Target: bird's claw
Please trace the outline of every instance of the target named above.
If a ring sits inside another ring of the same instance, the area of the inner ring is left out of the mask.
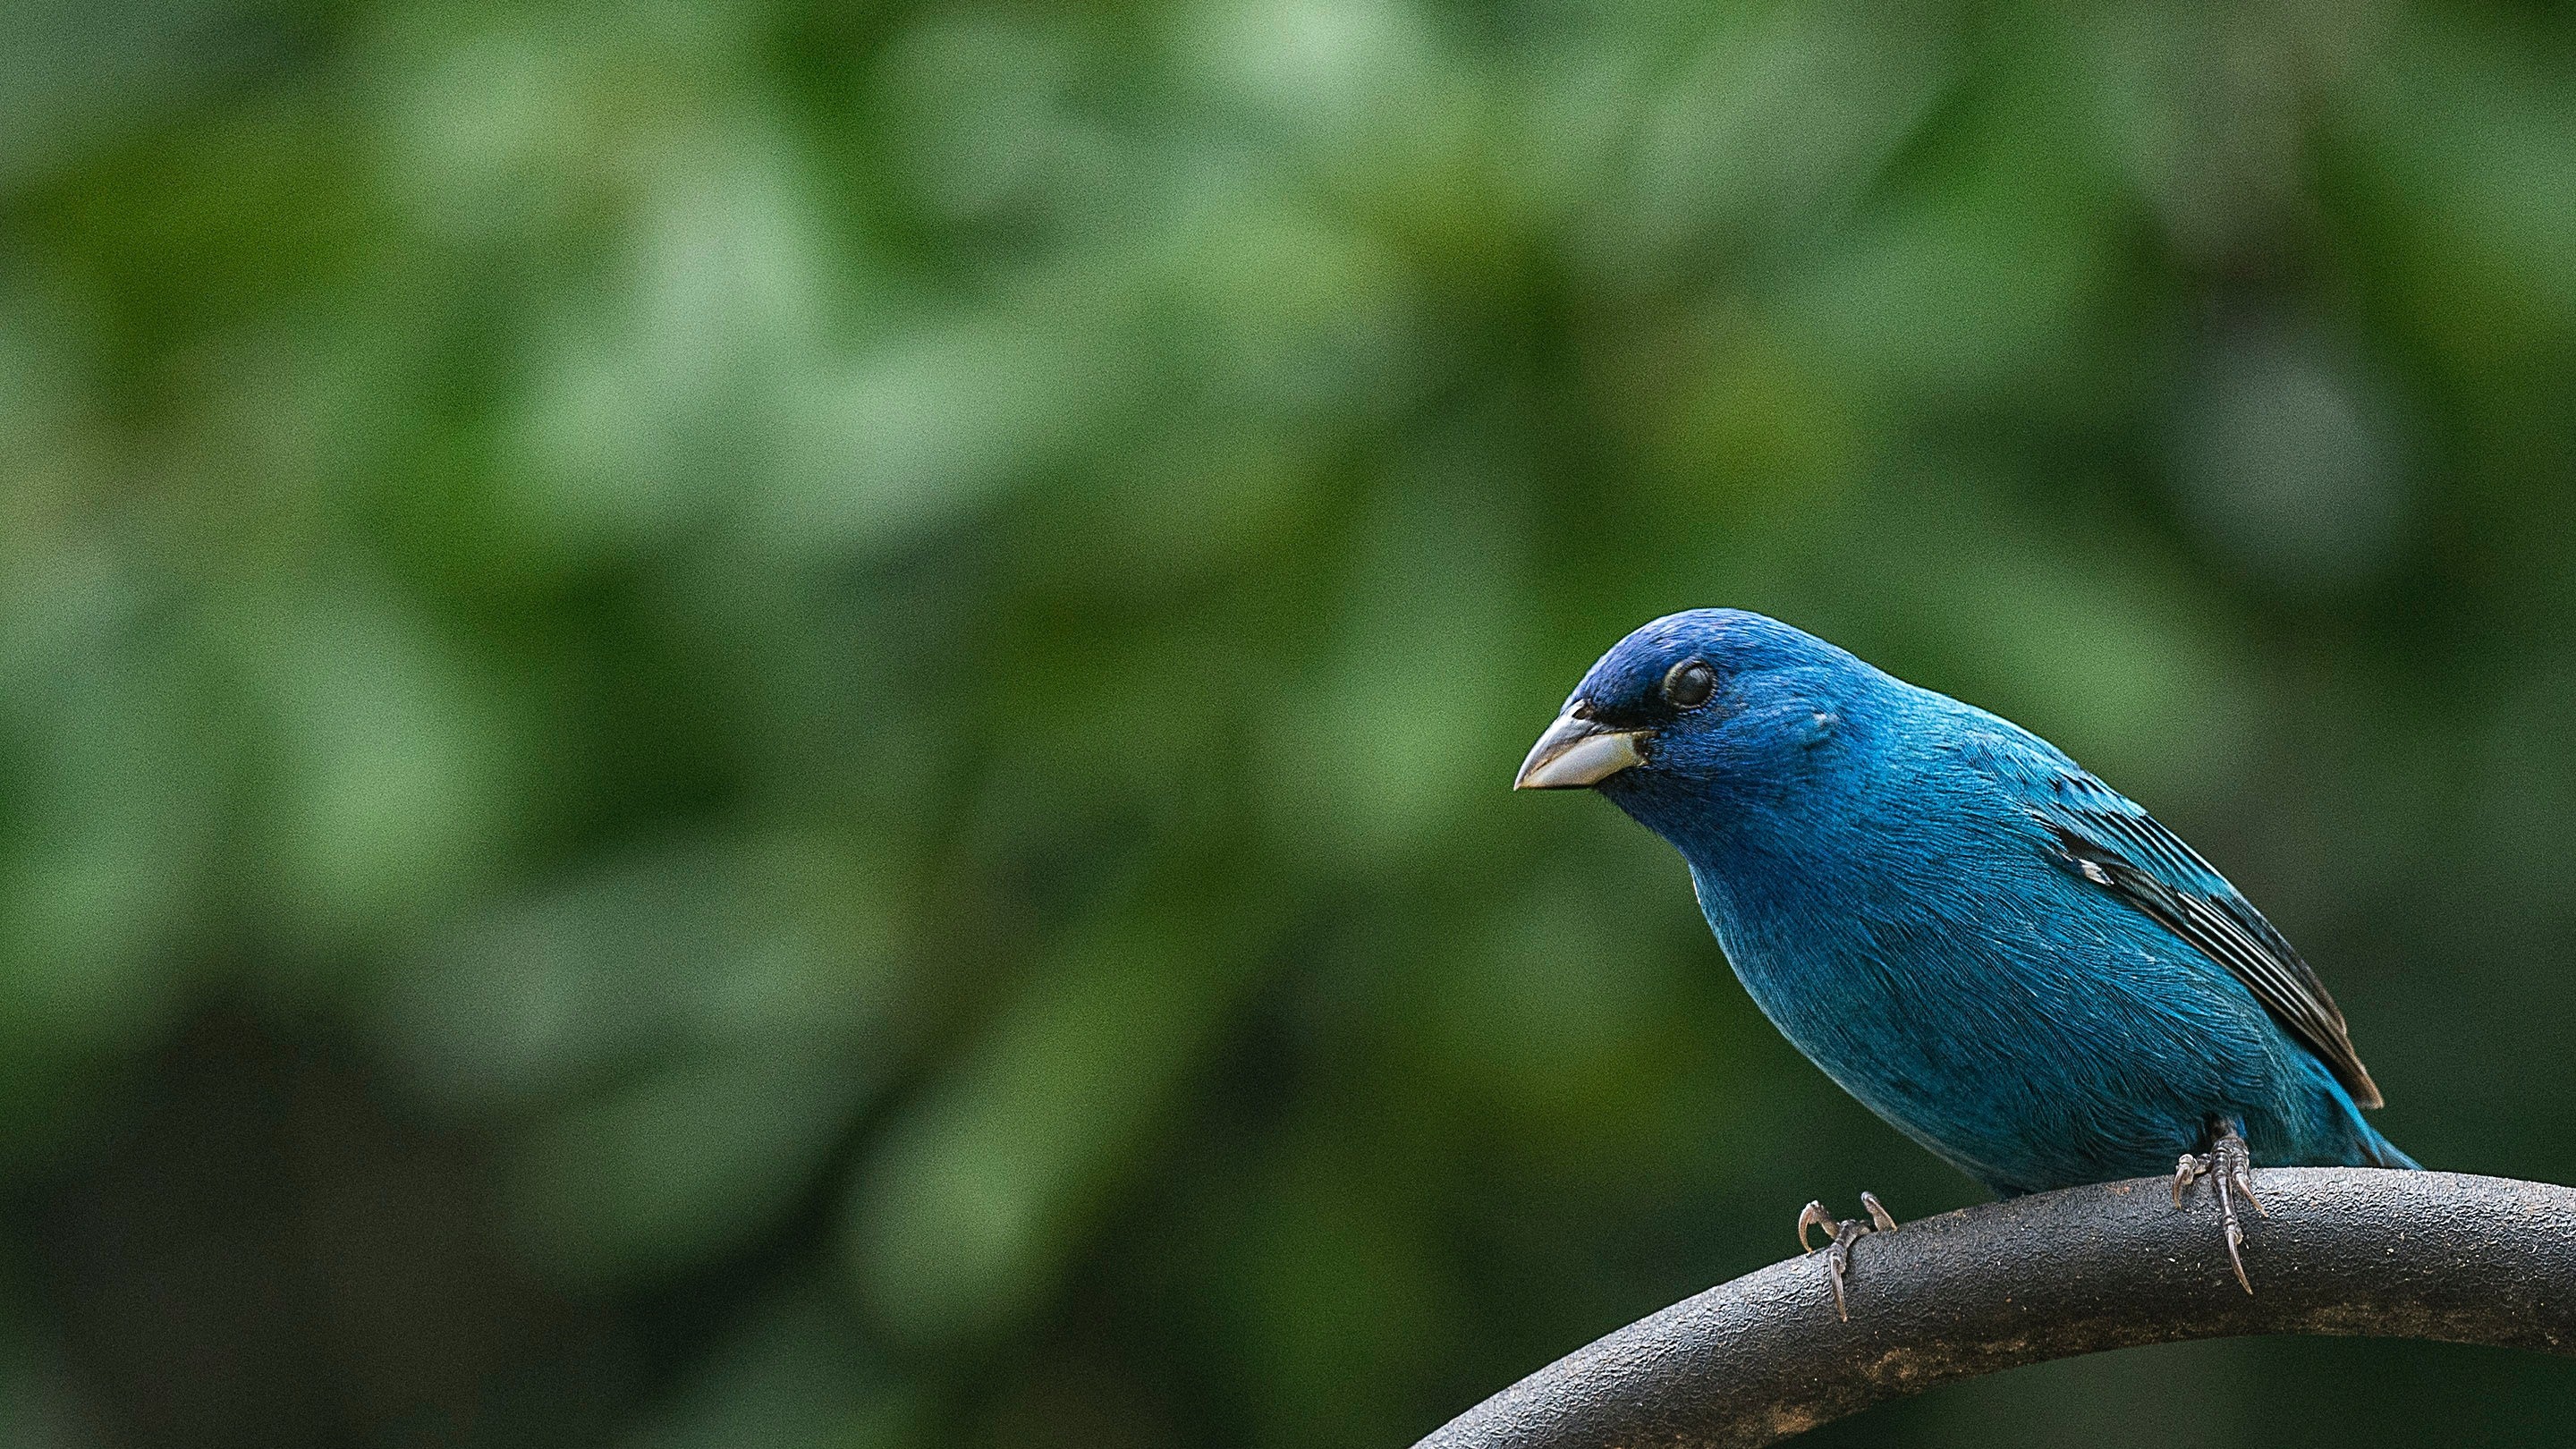
[[[2254,1291],[2240,1255],[2245,1236],[2233,1199],[2238,1193],[2263,1216],[2269,1215],[2252,1187],[2250,1150],[2233,1122],[2215,1124],[2209,1152],[2200,1155],[2184,1154],[2179,1158],[2173,1184],[2174,1206],[2182,1207],[2185,1192],[2199,1179],[2209,1177],[2220,1206],[2224,1239],[2235,1276],[2248,1295]]]
[[[1801,1253],[1810,1254],[1815,1250],[1809,1241],[1809,1233],[1812,1228],[1823,1226],[1830,1235],[1835,1231],[1838,1221],[1819,1199],[1806,1205],[1797,1221],[1798,1242]]]
[[[1811,1201],[1799,1215],[1797,1229],[1800,1251],[1810,1255],[1819,1250],[1809,1245],[1809,1231],[1820,1226],[1830,1235],[1821,1250],[1826,1254],[1826,1270],[1838,1318],[1849,1322],[1845,1284],[1852,1244],[1870,1232],[1897,1232],[1897,1222],[1872,1192],[1864,1191],[1860,1197],[1869,1219],[1838,1219],[1818,1201]]]

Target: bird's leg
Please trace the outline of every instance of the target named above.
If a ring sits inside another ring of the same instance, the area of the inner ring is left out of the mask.
[[[2200,1178],[2209,1177],[2219,1202],[2225,1243],[2235,1275],[2248,1294],[2254,1292],[2239,1252],[2245,1237],[2232,1196],[2238,1193],[2262,1215],[2269,1216],[2253,1189],[2250,1176],[2252,1156],[2236,1121],[2213,1117],[2209,1125],[2209,1151],[2203,1155],[2185,1154],[2179,1158],[2173,1184],[2174,1204],[2181,1208],[2185,1192]]]
[[[1864,1191],[1860,1196],[1869,1220],[1848,1219],[1838,1220],[1818,1201],[1811,1201],[1800,1214],[1797,1225],[1798,1239],[1802,1253],[1814,1253],[1808,1242],[1810,1228],[1822,1227],[1830,1234],[1824,1248],[1827,1272],[1838,1317],[1848,1323],[1845,1283],[1852,1243],[1872,1232],[1895,1233],[1898,1224],[1872,1192]]]

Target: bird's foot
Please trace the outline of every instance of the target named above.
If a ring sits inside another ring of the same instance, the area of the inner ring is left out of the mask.
[[[2181,1208],[2185,1192],[2199,1179],[2209,1177],[2219,1203],[2226,1248],[2237,1279],[2249,1295],[2254,1291],[2239,1252],[2245,1238],[2233,1197],[2238,1193],[2262,1215],[2269,1216],[2251,1185],[2251,1152],[2234,1121],[2212,1121],[2210,1149],[2206,1154],[2184,1154],[2179,1158],[2173,1184],[2174,1204]]]
[[[1852,1243],[1871,1232],[1897,1232],[1897,1223],[1872,1192],[1864,1191],[1860,1198],[1869,1218],[1837,1220],[1819,1201],[1811,1201],[1801,1213],[1796,1224],[1801,1252],[1811,1255],[1818,1250],[1809,1246],[1809,1230],[1822,1226],[1829,1234],[1829,1241],[1820,1249],[1826,1254],[1826,1269],[1838,1318],[1848,1323],[1845,1283]]]

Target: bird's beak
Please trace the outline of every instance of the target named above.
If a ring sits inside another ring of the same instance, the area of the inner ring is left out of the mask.
[[[1570,712],[1558,718],[1536,741],[1514,781],[1514,789],[1557,789],[1589,787],[1625,769],[1644,762],[1644,731],[1618,731]]]

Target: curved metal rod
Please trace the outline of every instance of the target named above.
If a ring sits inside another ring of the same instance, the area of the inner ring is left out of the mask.
[[[1598,1340],[1487,1400],[1421,1441],[1417,1449],[1590,1449],[1650,1444],[1675,1449],[1768,1444],[1883,1401],[2016,1366],[2108,1349],[2188,1339],[2259,1334],[2385,1336],[2497,1345],[2576,1357],[2576,1188],[2460,1174],[2333,1168],[2259,1170],[2253,1178],[2268,1216],[2247,1215],[2246,1263],[2256,1290],[2250,1297],[2229,1273],[2216,1206],[2204,1187],[2175,1209],[2168,1180],[2141,1179],[2069,1189],[1959,1210],[1857,1241],[1848,1278],[1851,1322],[1836,1320],[1820,1253],[1777,1263],[1695,1296]]]

